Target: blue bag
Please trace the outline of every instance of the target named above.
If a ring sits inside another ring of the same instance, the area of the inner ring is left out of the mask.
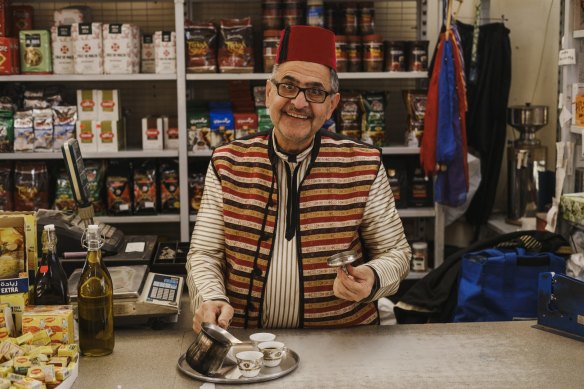
[[[565,273],[565,258],[550,252],[529,252],[522,248],[513,249],[489,249],[465,254],[462,259],[459,279],[457,305],[454,311],[453,322],[495,321],[505,321],[517,319],[532,319],[537,318],[537,304],[538,276],[540,272],[546,272]]]

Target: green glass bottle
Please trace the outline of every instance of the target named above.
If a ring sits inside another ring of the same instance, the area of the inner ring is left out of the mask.
[[[88,250],[86,260],[80,278],[78,286],[79,343],[81,353],[86,356],[103,356],[112,353],[115,343],[113,313],[113,286],[111,277],[103,262],[101,253],[102,239],[97,225],[88,225],[85,235],[85,245]]]

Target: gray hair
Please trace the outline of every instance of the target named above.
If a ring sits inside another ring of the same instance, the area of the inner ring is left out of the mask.
[[[338,74],[334,69],[330,68],[330,72],[331,92],[334,94],[339,92],[339,81]],[[274,80],[276,75],[279,64],[275,64],[273,68],[272,72],[269,79]]]

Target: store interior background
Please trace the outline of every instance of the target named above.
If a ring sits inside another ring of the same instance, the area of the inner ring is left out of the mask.
[[[560,44],[560,16],[561,0],[483,0],[483,5],[490,3],[488,12],[490,20],[481,20],[481,24],[492,22],[500,22],[503,15],[507,27],[510,31],[510,38],[512,53],[512,75],[508,106],[521,105],[530,102],[534,105],[546,105],[549,109],[549,124],[537,132],[537,137],[548,149],[547,170],[553,170],[555,166],[555,143],[557,139],[558,69],[558,52]],[[467,247],[474,239],[474,230],[461,218],[445,228],[445,242],[446,246]],[[493,213],[505,214],[507,207],[507,158],[505,153],[503,158]],[[458,19],[466,24],[473,24],[476,0],[466,0],[461,3]],[[517,131],[507,125],[507,140],[515,140],[518,136]],[[454,1],[454,9],[460,5]],[[467,131],[473,131],[470,127]]]

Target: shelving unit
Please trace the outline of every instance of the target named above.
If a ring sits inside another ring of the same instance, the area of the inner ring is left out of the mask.
[[[161,113],[178,117],[179,139],[187,139],[186,115],[186,96],[209,100],[221,96],[223,83],[234,80],[265,81],[269,78],[269,73],[227,74],[185,74],[185,42],[184,35],[185,15],[193,20],[214,19],[221,17],[251,16],[256,34],[261,26],[261,1],[230,0],[223,2],[207,0],[159,0],[154,2],[145,0],[115,1],[84,0],[83,4],[93,8],[94,21],[117,23],[124,22],[138,24],[143,31],[176,30],[177,56],[177,74],[85,75],[24,75],[0,76],[0,83],[14,82],[45,85],[49,83],[65,84],[72,89],[89,88],[117,88],[121,90],[123,106],[129,105],[134,110],[133,115],[140,117],[150,114]],[[439,28],[440,2],[429,2],[425,0],[376,0],[376,31],[384,35],[385,39],[405,40],[428,39],[430,50],[434,47]],[[87,159],[156,158],[177,158],[179,163],[180,203],[185,204],[178,215],[161,214],[152,216],[98,217],[100,222],[116,224],[165,223],[178,223],[180,227],[180,241],[188,241],[196,216],[189,215],[188,180],[189,160],[196,158],[209,159],[211,151],[187,151],[187,141],[181,141],[178,150],[151,151],[129,150],[116,153],[86,153],[82,156]],[[378,72],[374,73],[339,73],[343,88],[376,89],[391,89],[392,93],[415,86],[427,78],[426,72]],[[397,210],[402,218],[434,218],[434,257],[436,265],[443,261],[444,231],[443,213],[439,206],[424,208],[410,208]],[[52,23],[53,11],[74,4],[68,1],[16,0],[11,3],[32,5],[35,9],[35,28],[48,29]],[[63,157],[57,153],[22,153],[0,154],[0,160],[57,160]],[[416,156],[420,149],[393,145],[381,148],[385,156]],[[390,101],[391,107],[403,105],[399,93],[395,93]],[[128,129],[128,134],[135,143],[140,130],[134,127]]]

